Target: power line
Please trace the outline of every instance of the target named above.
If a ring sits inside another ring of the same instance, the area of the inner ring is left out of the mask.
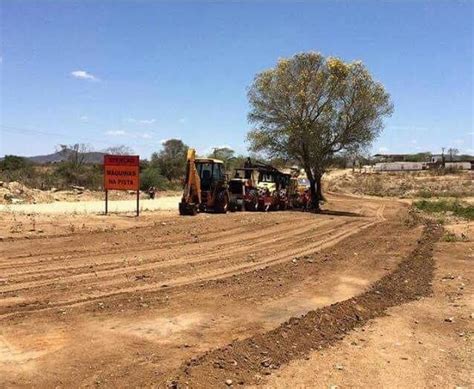
[[[66,134],[47,131],[36,129],[31,129],[23,128],[15,126],[0,124],[3,132],[26,135],[38,135],[59,137],[64,138],[68,138],[90,143],[100,143],[109,145],[113,144],[122,143],[129,143],[137,145],[141,145],[152,146],[149,142],[144,141],[140,141],[136,139],[124,139],[125,142],[114,141],[96,138],[90,138],[78,136],[71,134]]]

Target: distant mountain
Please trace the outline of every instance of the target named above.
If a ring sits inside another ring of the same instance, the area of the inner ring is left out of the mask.
[[[26,157],[25,158],[33,163],[38,164],[44,164],[57,163],[62,162],[68,160],[68,159],[72,152],[72,150],[67,150],[63,151],[59,151],[51,154],[43,155],[36,156]],[[85,162],[90,164],[95,163],[103,163],[103,156],[106,154],[102,152],[88,152],[84,154],[85,156]]]

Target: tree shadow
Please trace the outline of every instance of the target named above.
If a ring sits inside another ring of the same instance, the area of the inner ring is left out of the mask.
[[[320,214],[334,216],[338,216],[357,217],[365,217],[362,214],[353,212],[346,211],[328,210],[320,210],[318,213]]]

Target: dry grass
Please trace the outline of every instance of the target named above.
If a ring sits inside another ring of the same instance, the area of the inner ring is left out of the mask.
[[[348,171],[344,174],[340,174],[327,177],[325,181],[326,190],[338,192],[385,197],[412,198],[460,198],[474,196],[474,190],[473,177],[471,172],[457,172],[454,174],[447,174],[441,175],[429,171],[421,172],[394,172],[372,173],[353,173]]]

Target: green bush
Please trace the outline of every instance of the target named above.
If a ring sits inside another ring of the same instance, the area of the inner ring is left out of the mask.
[[[32,166],[32,164],[25,158],[13,155],[6,155],[4,159],[0,162],[0,169],[3,171],[7,171],[9,172],[21,170],[31,170]]]
[[[150,187],[154,186],[158,190],[164,190],[169,189],[169,183],[167,179],[163,176],[162,176],[157,168],[147,167],[141,172],[140,177],[140,189],[145,191],[149,189]]]
[[[435,213],[448,212],[452,212],[453,215],[464,218],[470,220],[474,220],[474,206],[470,205],[464,205],[457,199],[453,200],[444,199],[435,201],[422,200],[414,202],[415,207],[426,212]]]
[[[434,195],[433,194],[430,190],[423,189],[417,192],[417,196],[423,198],[430,198]]]
[[[59,164],[58,164],[52,175],[52,183],[59,188],[64,188],[73,185],[83,186],[89,189],[96,190],[100,189],[103,185],[103,172],[102,168],[99,164],[76,166],[68,162],[64,162]]]

